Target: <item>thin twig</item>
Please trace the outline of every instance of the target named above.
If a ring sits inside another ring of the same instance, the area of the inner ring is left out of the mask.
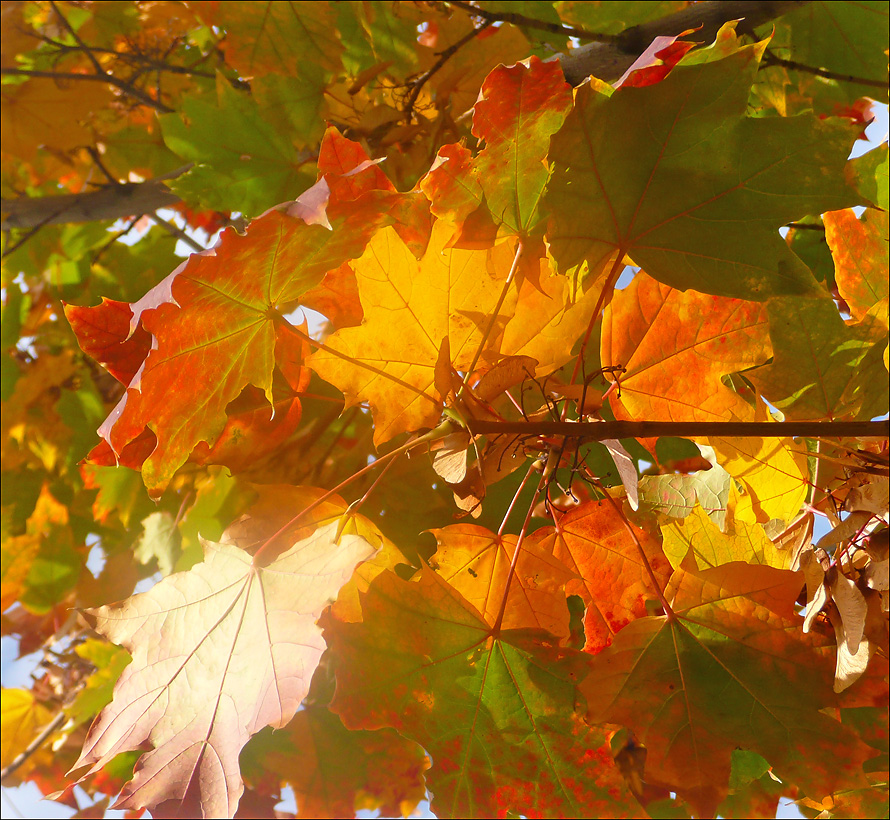
[[[5,259],[13,253],[30,239],[42,228],[47,224],[48,219],[43,222],[31,228],[17,241],[13,245],[8,247],[4,250],[0,259]]]
[[[414,106],[421,90],[425,83],[440,70],[451,57],[462,47],[492,25],[494,21],[487,21],[470,32],[454,44],[440,53],[439,58],[431,68],[412,83],[412,89],[408,97],[405,110],[405,118],[409,120],[414,116]]]
[[[616,43],[620,40],[618,36],[594,32],[581,28],[543,21],[513,12],[491,12],[468,3],[457,0],[449,0],[449,4],[486,21],[495,22],[507,22],[517,26],[547,31],[584,41],[607,43]]]
[[[191,237],[182,229],[162,218],[155,213],[149,215],[152,220],[170,234],[184,242],[197,252],[201,252],[207,249]]]
[[[480,341],[470,365],[467,369],[463,382],[458,393],[458,398],[463,393],[475,369],[487,341],[490,336],[514,278],[518,268],[519,261],[524,250],[524,243],[520,240],[517,245],[512,264],[498,300],[494,308],[488,325]]]
[[[870,87],[887,89],[887,80],[875,80],[834,72],[828,70],[807,65],[794,61],[781,58],[767,50],[761,63],[762,67],[781,66],[790,69],[841,82],[847,82]]]
[[[17,757],[13,759],[7,767],[3,768],[0,774],[0,781],[6,785],[4,781],[25,763],[43,744],[51,735],[63,725],[67,718],[64,712],[60,711],[54,718],[28,745]]]
[[[791,228],[797,230],[807,230],[818,231],[824,233],[825,229],[824,225],[795,222],[790,222],[785,227]]]
[[[86,45],[66,18],[59,9],[54,1],[50,0],[49,4],[64,27],[69,33],[78,45],[80,50],[84,53],[93,65],[97,74],[102,75],[106,73],[90,48]]]
[[[86,149],[93,161],[107,179],[110,184],[117,186],[121,185],[120,180],[113,175],[111,173],[105,165],[98,150],[95,146],[90,146]]]
[[[128,82],[108,73],[98,74],[36,70],[11,67],[2,67],[0,71],[0,75],[9,76],[21,76],[37,78],[49,78],[59,80],[94,81],[107,83],[119,89],[124,93],[163,113],[170,113],[174,110]]]
[[[822,438],[845,437],[865,437],[890,438],[890,420],[850,422],[791,421],[787,422],[693,422],[630,421],[576,422],[571,421],[553,422],[518,422],[471,420],[472,432],[480,435],[564,436],[581,440],[598,440],[632,438],[647,438],[663,436],[684,437],[708,436],[777,438],[792,437]]]
[[[216,77],[214,73],[197,69],[191,66],[184,66],[174,65],[138,52],[125,52],[98,46],[74,46],[55,40],[50,37],[38,35],[38,39],[61,52],[65,53],[87,51],[96,54],[109,55],[130,66],[141,64],[148,69],[212,79]]]
[[[100,259],[111,246],[120,239],[127,235],[136,225],[141,218],[141,214],[131,218],[125,227],[121,230],[113,234],[103,245],[98,248],[91,258],[91,264],[97,264]]]

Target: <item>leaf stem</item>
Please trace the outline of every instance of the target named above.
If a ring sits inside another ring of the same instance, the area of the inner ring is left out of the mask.
[[[491,634],[496,636],[499,632],[503,622],[510,590],[517,566],[520,553],[528,527],[537,499],[547,482],[542,474],[535,492],[529,504],[527,512],[521,528],[505,585],[497,617],[493,625]]]
[[[318,341],[289,323],[284,317],[279,314],[275,313],[274,319],[279,326],[298,336],[312,347],[349,362],[349,363],[366,369],[413,392],[434,404],[437,408],[441,409],[442,403],[416,387],[374,366],[340,352]]]
[[[676,616],[668,602],[653,570],[647,556],[637,535],[620,506],[612,497],[602,483],[585,468],[588,478],[596,485],[620,518],[624,526],[634,543],[651,581],[654,590],[669,620],[675,620]]]
[[[526,474],[523,478],[506,512],[498,531],[498,536],[502,535],[505,529],[510,516],[515,505],[527,482],[531,475],[535,470],[535,462],[532,462],[529,466]]]
[[[499,314],[515,276],[524,247],[523,242],[519,240],[511,267],[486,329],[475,352],[473,360],[467,370],[457,397],[462,395],[475,369],[480,357],[496,323]]]

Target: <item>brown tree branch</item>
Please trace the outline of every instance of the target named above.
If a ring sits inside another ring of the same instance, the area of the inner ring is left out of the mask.
[[[750,2],[743,0],[728,0],[724,2],[710,0],[696,3],[673,14],[631,28],[621,33],[615,43],[591,43],[559,57],[567,82],[576,86],[592,75],[608,82],[620,78],[657,36],[678,35],[687,30],[697,29],[690,37],[698,42],[711,43],[719,29],[726,22],[744,18],[739,30],[746,33],[787,13],[807,4],[810,0],[777,0],[773,2]]]
[[[83,41],[69,22],[59,9],[55,2],[51,0],[49,4],[62,24],[77,44],[79,48],[86,56],[92,64],[97,75],[105,75],[105,71],[92,51]]]
[[[776,438],[788,437],[832,438],[837,437],[890,437],[890,420],[851,422],[792,421],[788,422],[670,422],[648,421],[560,422],[500,422],[472,420],[469,425],[472,433],[485,435],[558,436],[574,439],[596,440],[668,436],[685,437],[708,436]]]
[[[127,95],[163,113],[170,113],[174,110],[127,81],[106,72],[101,74],[93,74],[37,70],[8,67],[2,67],[0,71],[0,75],[33,77],[40,78],[50,78],[58,80],[90,81],[107,83],[117,88]]]
[[[0,210],[4,215],[0,228],[5,231],[52,224],[75,223],[117,219],[138,214],[152,213],[161,207],[169,207],[180,202],[181,198],[166,187],[164,180],[178,177],[191,168],[191,163],[169,173],[142,183],[129,183],[107,186],[97,191],[84,193],[42,197],[26,197],[0,200]]]
[[[158,225],[176,238],[182,241],[196,252],[201,252],[207,249],[200,244],[185,232],[174,224],[163,219],[155,213],[152,213],[150,218]]]
[[[877,88],[887,89],[887,80],[874,80],[851,75],[842,74],[824,69],[802,64],[798,62],[781,58],[767,50],[761,63],[762,67],[779,66],[829,79]]]
[[[528,17],[519,13],[509,12],[491,12],[478,7],[469,2],[463,2],[459,0],[449,0],[449,4],[480,18],[492,22],[507,22],[520,27],[542,30],[575,38],[582,41],[588,41],[604,43],[617,43],[620,36],[593,32],[585,29],[559,24],[552,23]]]
[[[50,723],[29,743],[27,747],[6,766],[0,773],[0,782],[6,785],[5,781],[33,755],[53,733],[63,725],[66,719],[65,713],[60,711]]]
[[[425,83],[435,75],[457,51],[493,24],[493,21],[487,21],[471,31],[451,46],[441,52],[437,61],[429,70],[413,81],[411,90],[405,106],[405,118],[410,121],[414,114],[414,106],[421,90]]]

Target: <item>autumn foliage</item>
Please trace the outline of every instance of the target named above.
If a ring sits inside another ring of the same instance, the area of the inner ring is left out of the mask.
[[[113,805],[159,817],[272,817],[285,785],[295,791],[298,817],[346,817],[363,808],[408,815],[426,798],[437,817],[773,817],[783,795],[811,816],[876,817],[887,814],[888,485],[888,303],[887,142],[849,160],[874,105],[887,104],[887,3],[45,2],[3,2],[2,632],[23,654],[44,653],[30,688],[3,688],[3,785],[29,782],[90,817]]]

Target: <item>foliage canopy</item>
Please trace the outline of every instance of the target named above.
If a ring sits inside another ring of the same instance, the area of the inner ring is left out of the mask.
[[[849,161],[874,102],[887,104],[887,3],[197,2],[3,2],[2,630],[26,653],[45,653],[31,688],[3,688],[3,785],[29,781],[76,808],[75,782],[95,800],[92,817],[110,804],[159,816],[270,816],[285,784],[295,789],[299,816],[338,817],[366,808],[408,815],[426,795],[437,816],[772,817],[783,794],[814,816],[883,816],[887,813],[888,475],[888,408],[887,142]],[[224,229],[210,251],[194,239]],[[813,536],[815,518],[828,519],[827,536]]]

